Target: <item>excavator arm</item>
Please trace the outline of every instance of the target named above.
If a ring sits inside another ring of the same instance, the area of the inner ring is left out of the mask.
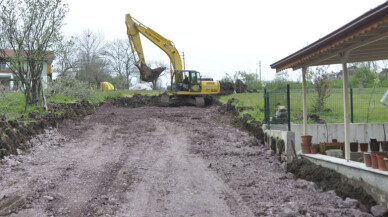
[[[178,51],[175,47],[171,41],[165,38],[150,28],[144,25],[132,17],[128,14],[126,14],[126,20],[127,32],[131,47],[133,53],[137,53],[139,60],[136,61],[136,65],[140,71],[141,75],[141,80],[146,81],[152,81],[158,78],[158,77],[165,69],[165,67],[161,67],[154,69],[150,68],[146,65],[142,46],[140,38],[140,33],[165,52],[168,56],[172,65],[172,69],[170,71],[170,77],[172,78],[174,70],[182,70],[182,62]]]

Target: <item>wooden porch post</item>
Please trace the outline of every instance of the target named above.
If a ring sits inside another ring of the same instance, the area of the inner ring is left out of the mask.
[[[307,102],[306,79],[307,67],[303,67],[302,70],[302,82],[303,106],[303,135],[308,135],[307,132]]]
[[[345,158],[348,162],[350,159],[350,143],[349,124],[349,108],[348,81],[347,62],[350,52],[351,51],[347,51],[345,52],[340,54],[342,58],[343,78],[343,93],[344,113],[344,130],[345,136],[344,134],[345,142]]]

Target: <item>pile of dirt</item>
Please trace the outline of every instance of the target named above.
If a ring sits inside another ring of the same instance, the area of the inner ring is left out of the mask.
[[[136,94],[131,97],[123,97],[107,99],[112,102],[113,105],[120,107],[128,107],[133,108],[149,106],[154,106],[159,107],[163,106],[161,103],[161,98],[163,94],[161,95],[155,96]],[[204,96],[205,102],[205,107],[208,107],[214,105],[219,105],[221,104],[217,98],[213,96]],[[191,106],[195,106],[188,102],[170,99],[170,107]]]
[[[66,104],[56,103],[48,103],[48,111],[46,114],[42,115],[37,111],[30,112],[27,117],[21,117],[20,119],[7,121],[4,119],[0,119],[0,159],[11,154],[16,155],[18,154],[17,149],[27,149],[26,141],[30,140],[34,136],[43,133],[45,128],[56,127],[65,119],[70,119],[78,121],[87,115],[94,113],[95,106],[84,100],[79,102]]]
[[[247,92],[248,89],[246,84],[244,84],[244,82],[239,79],[237,79],[235,85],[236,89],[236,93],[243,93]]]
[[[233,92],[240,93],[252,92],[253,91],[248,91],[248,88],[246,84],[244,84],[244,82],[238,79],[237,79],[235,83],[230,82],[220,81],[220,95],[229,95],[235,93]]]
[[[228,82],[220,81],[220,93],[218,94],[223,95],[228,95],[233,94],[234,90],[234,84],[232,82]]]
[[[251,116],[251,115],[247,113],[245,114],[241,117],[239,116],[239,112],[241,112],[245,110],[253,110],[253,108],[251,107],[240,107],[238,108],[233,104],[238,102],[238,100],[234,98],[232,98],[226,103],[221,106],[220,110],[219,110],[221,114],[229,113],[234,116],[235,124],[251,133],[254,137],[262,141],[264,140],[264,132],[262,126],[262,122],[258,121]]]
[[[357,199],[369,211],[372,206],[376,205],[376,201],[361,187],[356,187],[350,183],[349,179],[333,170],[316,165],[306,159],[297,159],[288,164],[287,167],[288,172],[294,173],[295,178],[299,178],[314,182],[321,188],[325,191],[331,190],[335,191],[337,195],[344,199],[347,197]]]
[[[156,95],[152,96],[148,95],[135,94],[131,97],[123,97],[113,98],[107,99],[112,102],[113,105],[121,107],[127,107],[134,108],[148,106],[162,106],[161,103],[160,98],[161,100],[161,95]]]

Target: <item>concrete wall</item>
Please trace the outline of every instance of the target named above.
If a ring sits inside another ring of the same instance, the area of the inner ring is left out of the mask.
[[[294,147],[295,145],[295,132],[276,130],[270,130],[262,129],[264,130],[265,138],[264,144],[268,147],[275,151],[282,161],[285,161],[290,162],[296,155]],[[281,139],[285,143],[279,143]],[[271,137],[275,139],[275,141],[271,139]],[[272,143],[275,142],[275,144]]]
[[[356,140],[361,143],[364,142],[369,142],[369,137],[375,137],[379,141],[384,141],[384,127],[387,141],[388,141],[388,123],[381,124],[375,123],[363,124],[355,123],[350,125],[350,135],[351,141]],[[344,124],[308,124],[308,134],[312,136],[312,143],[329,142],[333,139],[337,139],[339,143],[340,142],[344,142]],[[301,136],[303,132],[303,124],[292,124],[291,129],[295,134],[295,148],[297,152],[301,150]]]
[[[328,156],[324,155],[312,154],[303,154],[302,157],[307,159],[316,164],[324,167],[332,169],[345,176],[349,178],[354,185],[363,187],[379,204],[388,207],[388,172],[370,168],[371,167],[366,167],[364,163],[362,163],[351,161],[348,162],[347,160]]]

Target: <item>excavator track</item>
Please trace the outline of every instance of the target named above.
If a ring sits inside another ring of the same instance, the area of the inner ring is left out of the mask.
[[[195,97],[195,103],[196,107],[205,107],[205,102],[204,97],[200,96],[202,97]]]
[[[162,106],[167,107],[169,106],[170,100],[170,96],[165,94],[161,96],[161,102]]]

